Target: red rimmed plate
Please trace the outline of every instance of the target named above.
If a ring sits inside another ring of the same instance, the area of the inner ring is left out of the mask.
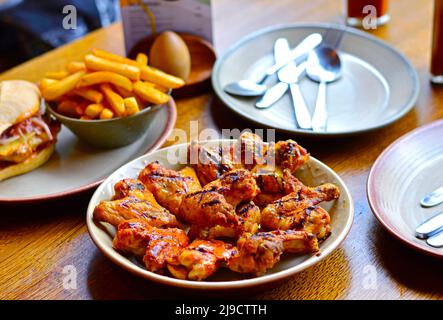
[[[127,162],[157,149],[163,145],[174,127],[177,116],[175,101],[171,98],[164,108],[160,108],[155,115],[144,136],[134,143],[121,148],[108,150],[95,148],[82,143],[64,126],[58,136],[58,141],[56,145],[56,150],[49,161],[41,167],[26,174],[8,179],[0,183],[0,203],[15,203],[34,202],[58,198],[73,195],[95,187],[113,172]]]
[[[368,200],[374,215],[389,232],[409,246],[417,250],[443,259],[443,248],[434,248],[427,245],[425,241],[415,238],[415,229],[421,222],[443,210],[443,205],[432,208],[422,208],[419,201],[427,194],[443,185],[443,119],[419,128],[398,139],[381,154],[374,164],[369,175],[367,187]]]

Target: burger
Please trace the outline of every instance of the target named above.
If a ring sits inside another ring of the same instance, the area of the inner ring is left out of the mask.
[[[31,171],[44,164],[52,155],[56,141],[56,137],[60,129],[60,124],[48,114],[45,114],[41,107],[41,100],[39,88],[34,84],[30,82],[21,80],[9,80],[0,82],[0,181]]]

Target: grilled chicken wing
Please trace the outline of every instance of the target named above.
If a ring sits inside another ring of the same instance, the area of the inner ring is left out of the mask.
[[[233,158],[236,163],[241,163],[243,167],[249,170],[253,169],[257,165],[264,165],[266,160],[265,155],[267,151],[267,147],[264,143],[261,137],[257,135],[250,132],[243,132],[240,136],[236,143],[232,147]]]
[[[243,169],[237,169],[224,174],[219,179],[214,181],[207,185],[206,185],[204,189],[211,189],[216,191],[224,196],[228,203],[236,207],[240,203],[246,201],[250,201],[255,198],[259,191],[256,181],[250,171]]]
[[[181,203],[185,195],[201,189],[201,186],[192,168],[186,168],[179,172],[164,168],[159,162],[154,162],[147,165],[144,170],[140,173],[139,178],[153,194],[156,200],[164,207],[174,214],[178,214]]]
[[[274,165],[283,169],[289,169],[291,173],[295,173],[295,171],[308,161],[310,156],[305,149],[292,140],[287,140],[285,141],[279,141],[276,143],[270,143],[267,151],[266,158],[269,165]],[[270,162],[274,159],[273,163]]]
[[[186,247],[176,259],[176,261],[168,264],[168,269],[173,276],[180,279],[186,279],[200,281],[205,279],[212,275],[217,270],[221,263],[226,263],[232,256],[236,254],[236,249],[231,245],[218,240],[194,240],[190,245]]]
[[[263,207],[281,198],[286,195],[299,190],[304,186],[297,178],[293,176],[289,169],[281,169],[280,167],[266,166],[256,166],[253,171],[255,177],[260,190],[260,193],[254,199],[254,201],[258,206]]]
[[[226,238],[237,238],[244,233],[256,233],[260,225],[261,215],[260,209],[252,202],[241,204],[236,208],[236,213],[238,217],[239,223],[238,227],[229,227],[218,225],[211,227],[202,227],[198,225],[192,225],[187,235],[192,239],[196,239],[198,238],[203,239]]]
[[[198,178],[202,185],[204,186],[213,181],[220,178],[224,174],[235,169],[241,168],[240,164],[236,164],[232,159],[232,155],[230,150],[222,147],[216,148],[208,148],[203,146],[196,142],[192,142],[189,148],[189,157],[190,161],[197,173]]]
[[[227,265],[230,270],[241,273],[261,275],[278,263],[283,252],[298,253],[310,253],[318,251],[318,242],[316,237],[304,231],[296,231],[290,230],[284,231],[277,230],[270,232],[260,232],[252,235],[246,234],[237,241],[238,253],[229,260]]]
[[[131,196],[135,197],[141,200],[145,200],[150,201],[155,207],[162,208],[157,202],[153,196],[153,195],[140,180],[136,179],[123,179],[115,184],[114,189],[115,193],[114,194],[113,200],[116,200]]]
[[[217,225],[226,226],[232,226],[236,227],[239,223],[233,206],[227,202],[223,195],[212,189],[204,189],[185,196],[181,204],[178,216],[180,219],[188,223],[203,227],[207,226],[209,227]]]
[[[132,254],[138,257],[142,257],[147,270],[158,273],[163,273],[167,261],[173,261],[181,253],[182,249],[188,245],[189,240],[186,234],[183,230],[175,228],[162,229],[151,226],[143,220],[135,219],[125,221],[119,224],[117,232],[113,241],[113,246],[116,250]]]
[[[297,191],[293,192],[286,196],[280,199],[275,201],[264,208],[262,212],[261,226],[269,230],[277,230],[275,229],[285,230],[297,228],[301,228],[307,219],[306,209],[315,206],[321,202],[333,200],[338,198],[340,194],[338,187],[332,184],[326,184],[313,188],[304,186]]]
[[[175,228],[161,229],[155,228],[157,229],[151,231],[151,239],[148,244],[143,260],[147,269],[147,270],[158,273],[162,273],[168,261],[174,261],[181,254],[183,249],[189,244],[189,240],[186,234],[183,230]]]
[[[144,220],[153,226],[160,227],[178,227],[178,222],[175,216],[159,205],[151,193],[144,186],[140,181],[132,179],[128,179],[118,182],[115,186],[115,196],[116,200],[100,202],[96,207],[93,214],[95,220],[110,223],[116,227],[123,221],[131,219],[140,219]]]
[[[227,173],[221,176],[220,179],[214,181],[206,186],[202,190],[186,195],[180,207],[179,218],[189,223],[197,225],[201,227],[212,227],[218,225],[226,227],[230,227],[237,228],[239,224],[239,219],[235,211],[235,206],[242,202],[251,200],[256,196],[259,191],[254,178],[249,171],[243,169],[239,169]]]
[[[146,221],[138,219],[130,219],[132,220],[127,220],[119,224],[117,228],[117,231],[113,240],[113,247],[117,250],[126,253],[141,257],[144,255],[150,238],[149,236],[149,232],[153,227],[149,225]]]
[[[320,240],[327,238],[330,234],[331,230],[330,222],[331,222],[329,213],[323,208],[319,206],[315,206],[307,209],[306,210],[307,219],[306,220],[303,227],[303,230],[311,234],[313,234]]]

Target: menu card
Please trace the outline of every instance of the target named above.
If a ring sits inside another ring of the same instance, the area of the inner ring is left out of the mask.
[[[124,30],[126,52],[129,52],[137,42],[146,37],[151,35],[154,27],[157,33],[167,30],[189,33],[200,36],[212,43],[212,25],[211,0],[120,0],[122,18]]]

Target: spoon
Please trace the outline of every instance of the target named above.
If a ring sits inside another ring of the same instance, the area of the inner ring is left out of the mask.
[[[322,39],[321,35],[317,33],[313,33],[300,42],[298,46],[291,51],[287,58],[275,64],[267,69],[263,77],[260,81],[256,82],[247,79],[227,84],[223,89],[226,92],[233,95],[242,96],[248,96],[250,97],[263,95],[267,89],[267,87],[264,83],[267,78],[275,73],[284,67],[289,63],[302,57],[306,55],[321,43]]]
[[[427,208],[433,207],[443,203],[443,187],[440,188],[430,193],[424,197],[421,201],[421,206]]]
[[[341,61],[336,51],[330,47],[326,46],[320,46],[310,53],[308,58],[307,75],[312,80],[319,83],[317,98],[314,114],[312,120],[312,127],[314,131],[326,131],[327,127],[326,89],[326,84],[337,80],[342,76],[341,67]]]

